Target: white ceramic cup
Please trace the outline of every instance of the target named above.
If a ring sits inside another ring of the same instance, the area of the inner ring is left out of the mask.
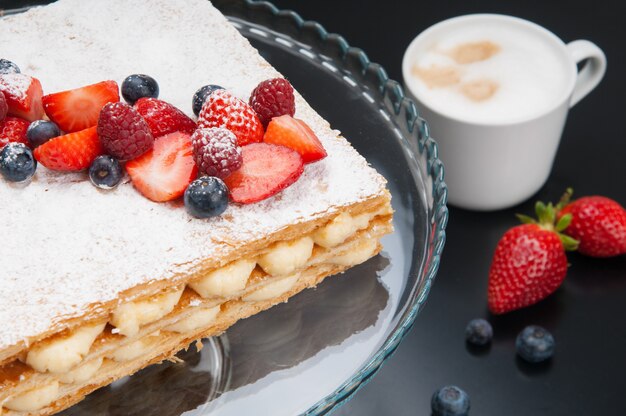
[[[540,189],[549,176],[569,109],[596,87],[606,71],[606,58],[601,49],[589,41],[577,40],[566,44],[550,31],[529,21],[509,16],[492,14],[477,14],[458,17],[443,21],[429,28],[416,37],[409,46],[403,58],[402,68],[405,85],[416,101],[421,115],[428,122],[430,133],[439,144],[440,155],[445,167],[445,179],[448,186],[450,203],[463,208],[486,211],[511,207],[529,198]],[[527,119],[508,123],[478,123],[461,120],[429,107],[425,99],[421,99],[415,84],[419,82],[411,72],[416,53],[427,41],[457,25],[480,25],[495,18],[540,35],[547,42],[551,43],[569,64],[562,75],[567,81],[567,89],[557,103],[542,113]],[[587,61],[579,72],[576,64]]]

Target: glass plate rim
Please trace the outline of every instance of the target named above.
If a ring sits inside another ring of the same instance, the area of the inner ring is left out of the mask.
[[[396,117],[403,117],[405,121],[406,134],[398,134],[397,139],[409,154],[416,154],[411,141],[417,142],[417,157],[425,156],[427,176],[423,179],[432,181],[432,206],[427,203],[429,224],[428,252],[425,261],[427,267],[422,271],[424,280],[421,291],[413,294],[409,308],[405,311],[397,327],[370,360],[332,393],[321,399],[303,414],[309,416],[327,414],[352,398],[356,392],[371,380],[385,362],[394,352],[412,327],[427,297],[437,272],[445,243],[448,218],[447,197],[447,187],[444,181],[444,166],[438,155],[438,147],[436,142],[430,135],[427,122],[421,117],[413,100],[407,97],[400,83],[389,78],[386,71],[381,65],[371,61],[362,49],[351,46],[342,35],[328,32],[319,22],[304,19],[294,11],[280,9],[268,1],[246,0],[213,0],[213,4],[228,17],[237,12],[245,15],[249,13],[262,14],[260,25],[264,18],[281,19],[282,28],[297,38],[312,41],[324,51],[329,53],[328,59],[338,61],[350,67],[367,84],[372,85],[382,100]],[[23,12],[37,5],[12,9],[0,9],[0,17]]]

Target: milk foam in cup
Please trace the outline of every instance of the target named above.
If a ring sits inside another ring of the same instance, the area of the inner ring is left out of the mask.
[[[444,163],[451,204],[471,209],[490,210],[512,206],[528,198],[541,187],[549,175],[569,108],[594,88],[600,81],[605,71],[606,59],[598,47],[587,41],[575,41],[567,45],[546,29],[527,21],[509,16],[482,14],[464,16],[444,21],[424,31],[409,46],[403,59],[403,76],[408,89],[416,100],[420,113],[428,122],[431,134],[439,144],[441,157]],[[577,63],[587,59],[581,71],[577,71]]]

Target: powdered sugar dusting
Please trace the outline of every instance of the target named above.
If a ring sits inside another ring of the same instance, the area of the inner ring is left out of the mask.
[[[8,74],[0,74],[0,92],[17,100],[20,101],[24,100],[26,97],[26,93],[30,85],[32,80],[29,76],[19,73],[12,73]]]
[[[111,192],[103,192],[92,186],[83,174],[62,174],[48,171],[40,165],[30,186],[18,188],[0,180],[0,205],[3,218],[0,228],[4,240],[0,244],[0,349],[41,333],[62,318],[82,315],[89,306],[116,298],[120,292],[137,285],[191,271],[200,259],[231,254],[242,244],[263,237],[299,220],[319,217],[333,207],[346,205],[381,193],[385,181],[297,95],[297,117],[304,119],[319,136],[329,155],[324,161],[307,165],[303,176],[293,185],[274,197],[248,206],[231,205],[222,217],[200,221],[190,217],[180,203],[157,204],[145,199],[127,181]],[[260,81],[280,75],[261,58],[226,20],[206,0],[61,0],[53,5],[0,20],[0,55],[17,63],[23,70],[41,80],[45,94],[110,79],[120,82],[131,73],[147,73],[159,81],[161,96],[190,115],[193,94],[199,86],[211,83],[221,84],[245,100]]]

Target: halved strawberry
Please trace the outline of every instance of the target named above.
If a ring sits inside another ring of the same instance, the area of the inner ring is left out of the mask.
[[[165,101],[149,97],[145,97],[139,99],[135,104],[135,108],[138,112],[146,121],[154,137],[159,137],[176,131],[180,131],[191,135],[197,127],[195,122],[179,109]]]
[[[268,125],[264,137],[264,142],[285,146],[293,149],[299,153],[305,163],[310,163],[325,158],[327,154],[322,144],[310,127],[304,121],[294,118],[289,115],[283,115],[278,117],[273,118]]]
[[[276,194],[296,181],[302,174],[304,165],[302,158],[297,152],[287,147],[265,143],[253,143],[242,148],[243,163],[241,168],[230,175],[224,181],[229,188],[231,199],[235,202],[246,204],[260,201]]]
[[[44,113],[42,102],[42,97],[43,93],[40,81],[37,79],[27,75],[19,73],[11,73],[9,74],[0,74],[0,93],[4,94],[8,107],[8,114],[31,121],[43,118]]]
[[[63,131],[70,132],[82,130],[97,125],[99,114],[104,105],[111,102],[118,102],[120,98],[118,84],[114,81],[105,81],[74,89],[47,95],[42,98],[45,111],[49,118],[59,126]]]
[[[97,127],[93,127],[54,138],[39,146],[34,150],[34,154],[37,161],[49,169],[61,171],[79,171],[88,168],[96,157],[102,154],[103,150],[97,134]]]
[[[190,135],[180,132],[175,132],[156,139],[152,150],[133,160],[126,163],[126,169],[135,187],[146,197],[156,202],[163,202],[173,200],[182,196],[189,183],[197,177],[197,167],[194,161]]]
[[[30,147],[30,143],[26,136],[26,132],[30,123],[29,121],[15,117],[7,116],[4,120],[0,121],[0,149],[10,142],[17,142],[22,143]]]

